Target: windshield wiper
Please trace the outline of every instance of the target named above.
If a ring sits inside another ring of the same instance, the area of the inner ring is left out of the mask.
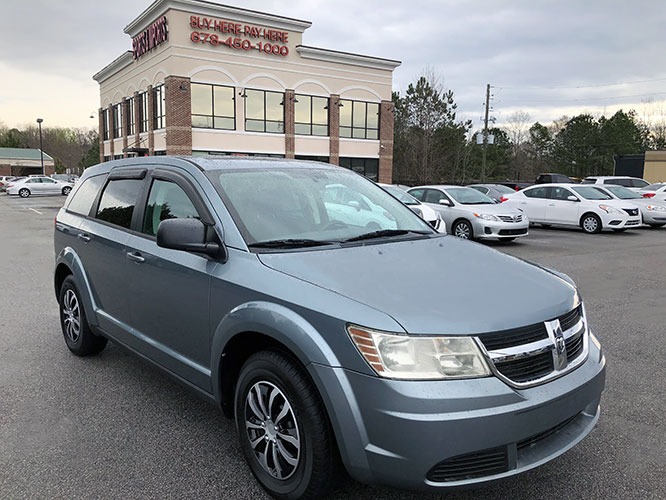
[[[343,240],[343,242],[352,242],[365,240],[384,237],[400,236],[412,233],[415,234],[426,235],[431,233],[427,231],[408,230],[392,229],[384,229],[362,234],[351,238]]]
[[[285,249],[288,248],[298,248],[320,246],[330,245],[337,242],[308,239],[278,239],[272,240],[252,243],[247,246],[253,248]]]

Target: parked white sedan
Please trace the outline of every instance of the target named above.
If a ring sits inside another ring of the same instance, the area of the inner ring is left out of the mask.
[[[666,225],[666,202],[655,201],[652,199],[643,197],[638,193],[622,186],[604,185],[595,185],[594,187],[612,195],[614,199],[626,200],[639,207],[641,214],[643,223],[655,228],[658,228]]]
[[[8,195],[17,195],[23,198],[29,197],[32,195],[47,195],[60,194],[66,197],[71,191],[74,184],[67,182],[63,182],[44,176],[33,176],[10,182],[6,191]]]
[[[666,183],[661,182],[649,185],[639,191],[639,193],[642,197],[651,199],[655,201],[666,202]]]
[[[468,187],[445,185],[431,185],[409,188],[408,193],[441,213],[443,218],[450,233],[464,239],[482,239],[495,238],[501,241],[510,241],[528,234],[529,222],[527,217],[519,210],[495,203],[492,199],[476,190]]]
[[[590,185],[586,186],[575,184],[558,184],[543,184],[527,188],[513,194],[506,194],[502,204],[522,210],[527,214],[531,222],[540,224],[544,226],[556,225],[571,226],[579,226],[587,233],[597,233],[604,229],[612,229],[616,231],[622,231],[631,227],[637,227],[642,223],[638,206],[626,201],[615,199],[610,195]]]
[[[378,185],[401,202],[407,206],[418,215],[427,222],[440,233],[446,234],[446,225],[442,217],[440,212],[433,209],[415,198],[400,187],[396,185],[378,183]]]

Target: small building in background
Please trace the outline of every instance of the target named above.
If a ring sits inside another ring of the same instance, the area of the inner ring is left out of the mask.
[[[52,157],[38,149],[18,148],[0,148],[0,176],[23,176],[44,174],[49,175],[55,173],[55,163]],[[42,170],[42,153],[43,159],[44,170]]]
[[[646,151],[645,153],[637,154],[619,154],[614,156],[614,175],[628,176],[640,178],[644,179],[652,184],[662,182],[666,182],[666,151]]]
[[[392,175],[394,117],[392,99],[393,72],[399,61],[303,45],[303,35],[311,22],[199,0],[156,0],[124,29],[131,38],[132,47],[93,76],[100,86],[99,132],[101,162],[136,155],[258,155],[323,161],[350,168],[374,180],[390,183]]]

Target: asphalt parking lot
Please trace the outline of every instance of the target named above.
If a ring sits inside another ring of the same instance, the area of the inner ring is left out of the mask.
[[[0,497],[4,499],[51,498],[72,499],[185,498],[208,499],[267,499],[252,477],[241,456],[233,424],[216,409],[152,367],[111,343],[99,357],[83,359],[71,355],[63,342],[52,283],[53,251],[53,219],[64,198],[54,197],[19,199],[0,194],[0,360]],[[664,327],[666,316],[666,229],[641,229],[619,234],[584,235],[581,231],[533,228],[527,237],[510,244],[487,244],[497,250],[564,271],[577,281],[586,304],[589,322],[603,343],[608,364],[607,384],[602,401],[602,415],[596,430],[579,445],[555,461],[516,478],[477,490],[430,496],[345,482],[331,499],[401,499],[444,498],[452,500],[489,499],[666,499],[666,362]]]

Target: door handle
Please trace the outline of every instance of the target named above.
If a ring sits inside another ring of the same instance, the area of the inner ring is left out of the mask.
[[[83,233],[79,233],[76,237],[87,243],[91,241],[91,237],[87,234]]]
[[[551,207],[557,206],[553,203],[549,204],[547,205]]]
[[[127,258],[134,262],[139,263],[143,263],[146,259],[138,252],[127,252]]]

